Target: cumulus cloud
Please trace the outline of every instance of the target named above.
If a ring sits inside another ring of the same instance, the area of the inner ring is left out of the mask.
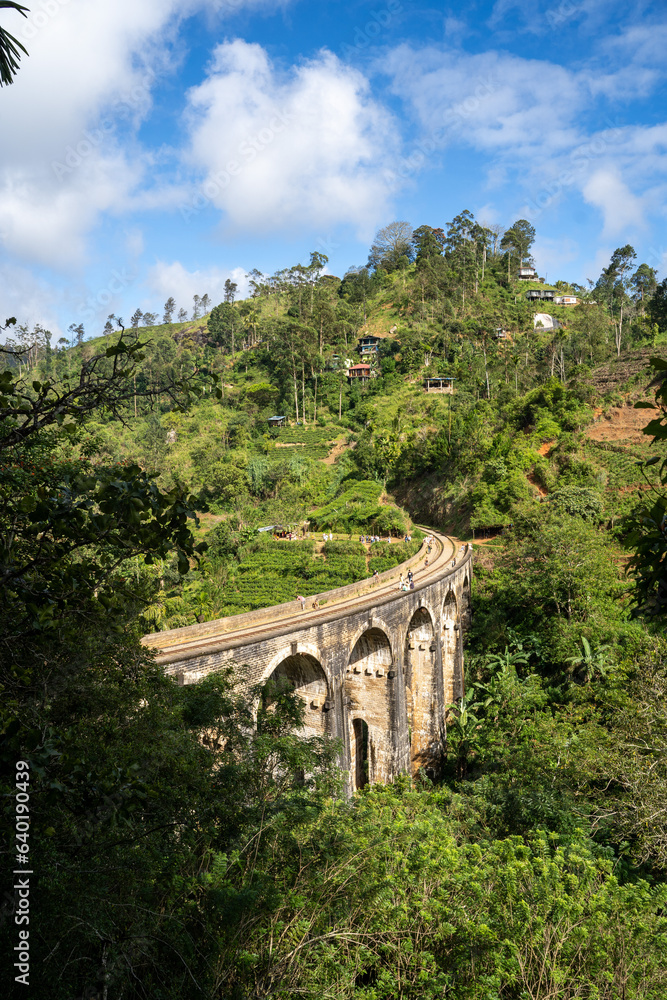
[[[405,45],[396,48],[382,64],[382,70],[389,74],[393,91],[407,101],[422,130],[423,144],[434,149],[467,145],[480,153],[486,166],[488,188],[512,187],[523,215],[536,221],[547,208],[554,208],[566,196],[576,193],[603,210],[605,236],[642,223],[644,201],[651,184],[654,208],[658,213],[666,203],[666,192],[658,189],[667,171],[667,126],[624,125],[601,106],[601,97],[635,97],[655,85],[657,68],[651,67],[629,79],[629,66],[608,61],[604,75],[595,70],[595,62],[572,69],[551,63],[546,59],[525,59],[499,50],[476,54],[436,46],[416,47]]]
[[[210,202],[223,211],[231,226],[264,231],[280,228],[292,231],[337,223],[352,224],[365,236],[386,213],[392,189],[391,169],[397,146],[395,122],[381,104],[372,97],[367,79],[326,51],[286,73],[278,72],[261,46],[236,40],[218,46],[207,79],[189,92],[190,162],[205,171],[205,179],[189,203],[182,208],[184,215]]]
[[[13,85],[2,93],[3,141],[0,150],[0,245],[15,256],[61,268],[85,262],[87,237],[104,212],[120,212],[146,205],[160,206],[174,200],[167,190],[152,191],[154,158],[136,143],[136,131],[151,110],[153,93],[163,76],[176,68],[179,58],[174,45],[182,19],[199,10],[211,8],[208,0],[113,0],[36,0],[26,20],[20,19],[10,28],[29,50]],[[218,4],[217,14],[223,18],[249,6],[281,7],[279,0],[232,0]]]
[[[163,303],[171,295],[176,301],[178,309],[182,307],[190,311],[193,304],[193,296],[208,294],[213,305],[223,301],[225,280],[229,279],[238,285],[237,298],[244,298],[249,294],[249,284],[244,269],[239,267],[229,269],[212,267],[189,271],[178,261],[168,263],[159,260],[149,271],[147,284]]]
[[[595,172],[583,187],[583,194],[586,201],[600,209],[604,219],[603,237],[616,236],[629,229],[637,229],[644,225],[644,207],[641,199],[635,196],[615,171],[602,169]]]

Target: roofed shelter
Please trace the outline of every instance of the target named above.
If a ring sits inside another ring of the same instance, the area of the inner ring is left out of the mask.
[[[442,393],[453,394],[454,390],[454,378],[446,377],[439,377],[435,378],[424,378],[423,382],[424,390],[428,393]]]

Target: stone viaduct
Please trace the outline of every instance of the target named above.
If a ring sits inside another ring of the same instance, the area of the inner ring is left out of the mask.
[[[348,771],[350,793],[370,782],[387,782],[400,773],[425,769],[429,774],[442,749],[446,733],[446,706],[464,693],[463,632],[470,620],[471,546],[456,547],[451,539],[434,532],[431,559],[427,560],[425,543],[417,557],[378,578],[320,595],[320,608],[312,609],[310,598],[304,611],[294,603],[144,637],[144,643],[155,650],[157,661],[181,683],[193,683],[216,670],[231,666],[246,686],[285,678],[306,702],[306,735],[328,734],[343,741],[342,767]],[[414,571],[415,589],[406,592],[398,590],[398,573]]]

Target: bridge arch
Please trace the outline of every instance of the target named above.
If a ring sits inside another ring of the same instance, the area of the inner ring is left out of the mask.
[[[410,739],[411,770],[415,773],[421,768],[430,771],[434,768],[441,740],[441,725],[444,717],[441,708],[442,700],[438,678],[436,628],[434,618],[429,609],[422,605],[415,610],[407,626],[404,650],[404,663],[406,694]]]
[[[295,654],[310,657],[318,662],[325,674],[328,684],[331,685],[331,676],[326,655],[318,646],[313,643],[300,641],[295,643],[291,642],[282,644],[263,669],[260,683],[264,683],[272,674],[276,668],[282,661]]]
[[[350,774],[352,790],[356,791],[367,783],[389,781],[394,772],[394,745],[393,734],[396,730],[398,708],[397,701],[397,667],[388,633],[374,622],[368,624],[355,639],[348,659],[344,688],[348,719],[348,734],[350,758]]]
[[[331,687],[321,661],[309,651],[296,651],[289,647],[274,657],[266,674],[265,681],[272,681],[278,690],[292,690],[303,700],[305,707],[304,726],[302,732],[307,736],[321,735],[331,730],[332,708]]]
[[[442,543],[423,577],[420,570],[418,590],[400,594],[390,574],[361,588],[342,588],[329,594],[316,615],[314,608],[304,614],[293,602],[215,622],[203,623],[144,637],[145,644],[156,651],[157,661],[182,683],[193,683],[214,671],[228,667],[238,671],[239,684],[248,694],[270,677],[289,685],[305,699],[308,733],[328,733],[340,737],[345,744],[344,765],[354,764],[350,784],[354,789],[369,781],[386,781],[416,765],[414,758],[442,733],[446,705],[456,700],[463,692],[462,632],[469,625],[473,554],[469,547],[455,553],[452,541],[434,534]],[[426,694],[436,688],[437,709],[433,714]],[[429,642],[422,650],[409,642]],[[422,723],[417,717],[421,697]],[[312,707],[320,698],[324,704]]]
[[[470,628],[472,615],[471,610],[471,590],[468,572],[466,570],[461,596],[461,623],[464,628]]]
[[[453,703],[458,696],[458,657],[459,613],[457,598],[453,590],[450,586],[444,600],[442,610],[442,628],[441,637],[442,659],[442,681],[445,707]]]

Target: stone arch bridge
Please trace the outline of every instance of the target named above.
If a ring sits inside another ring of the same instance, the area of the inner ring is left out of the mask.
[[[144,643],[155,652],[157,661],[182,684],[195,682],[213,672],[230,666],[247,686],[285,678],[306,702],[306,734],[328,734],[343,741],[342,766],[349,772],[349,792],[369,782],[386,782],[402,772],[430,771],[442,749],[446,733],[446,706],[464,693],[463,631],[469,623],[472,546],[458,546],[449,538],[432,531],[432,552],[428,555],[426,541],[417,556],[377,578],[318,595],[319,609],[312,608],[313,597],[307,600],[305,611],[295,602],[202,624],[145,636]],[[399,574],[414,573],[415,590],[399,591]]]

